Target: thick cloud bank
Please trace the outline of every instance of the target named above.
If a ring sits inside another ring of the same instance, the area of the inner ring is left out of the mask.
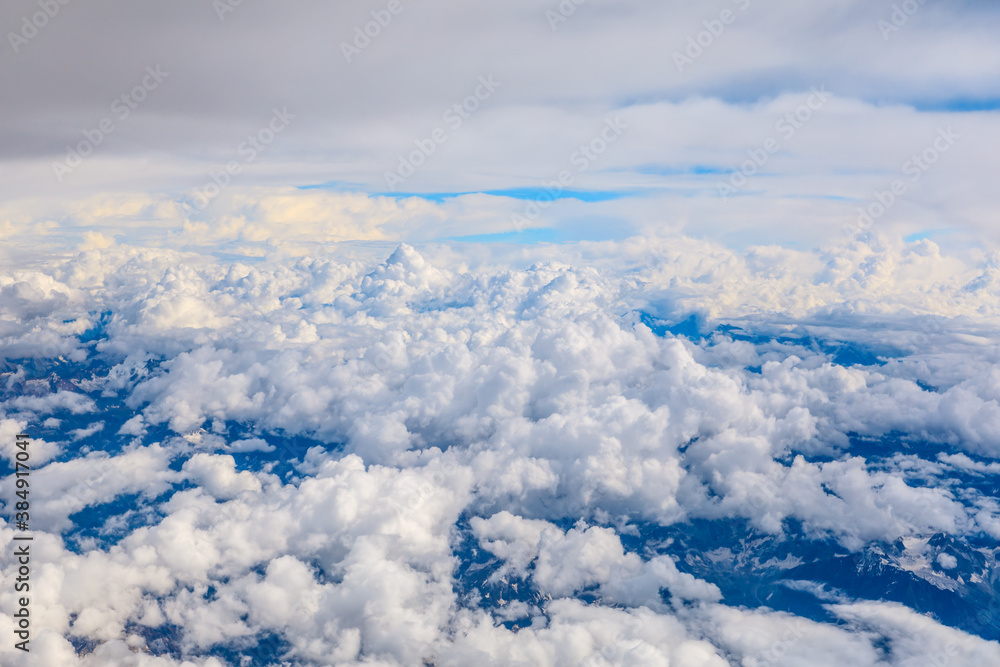
[[[8,469],[2,485],[5,518],[11,515],[15,433],[32,434],[33,638],[30,656],[13,650],[13,525],[0,526],[0,662],[5,665],[624,665],[701,667],[803,665],[981,666],[1000,663],[1000,611],[996,565],[1000,525],[1000,357],[997,258],[946,256],[929,240],[906,244],[865,234],[813,253],[757,246],[742,253],[683,237],[528,248],[403,245],[374,261],[333,256],[235,261],[169,251],[116,246],[0,274],[0,453]]]

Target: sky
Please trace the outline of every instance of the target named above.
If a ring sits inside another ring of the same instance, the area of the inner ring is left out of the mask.
[[[994,171],[1000,60],[995,44],[999,9],[991,2],[817,2],[813,3],[730,1],[690,4],[635,2],[440,2],[360,3],[299,2],[291,6],[230,0],[162,3],[68,2],[38,18],[39,4],[21,0],[5,3],[0,18],[9,31],[0,61],[0,77],[5,83],[0,171],[5,193],[0,216],[7,247],[49,244],[69,249],[141,240],[145,244],[189,248],[226,246],[241,253],[261,244],[259,226],[286,225],[300,241],[399,240],[415,242],[544,228],[559,230],[552,238],[597,240],[680,233],[719,240],[732,247],[774,242],[806,248],[838,238],[898,179],[907,187],[873,223],[895,236],[923,235],[951,245],[996,241]],[[535,209],[520,195],[550,201]],[[927,150],[929,160],[907,165]]]
[[[716,0],[700,3],[594,0],[378,0],[359,2],[7,0],[0,7],[0,665],[20,667],[245,667],[249,665],[532,665],[972,667],[1000,663],[1000,298],[997,167],[1000,131],[1000,4],[973,0]],[[15,487],[18,432],[31,435],[31,653],[10,641],[17,629]]]

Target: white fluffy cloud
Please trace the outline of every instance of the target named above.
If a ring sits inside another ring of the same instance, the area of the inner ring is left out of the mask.
[[[38,664],[181,664],[149,643],[171,627],[173,648],[195,664],[211,664],[213,648],[264,645],[300,664],[413,663],[723,665],[733,659],[748,664],[909,664],[928,651],[944,651],[956,665],[986,664],[997,647],[892,604],[843,600],[829,609],[849,627],[731,605],[718,585],[689,573],[671,556],[630,546],[642,523],[670,527],[691,520],[747,520],[760,534],[781,536],[793,520],[809,536],[857,553],[873,543],[1000,534],[995,502],[949,474],[995,474],[997,395],[994,365],[996,305],[972,283],[991,270],[979,258],[944,255],[929,241],[900,245],[876,237],[813,253],[758,247],[741,254],[680,236],[671,240],[538,248],[534,259],[472,249],[400,246],[379,263],[335,258],[232,264],[162,250],[94,250],[21,277],[48,290],[22,290],[21,314],[61,293],[73,296],[46,315],[8,319],[4,354],[26,351],[44,364],[62,354],[34,336],[38,328],[55,330],[88,371],[62,376],[17,368],[4,372],[3,432],[48,428],[33,477]],[[876,441],[897,431],[941,454],[922,458],[889,451],[883,460],[852,453],[850,438]],[[944,586],[954,586],[958,557],[947,550],[907,551],[911,569]],[[490,559],[478,593],[462,592],[468,556],[456,553],[456,532],[465,520],[477,547]],[[653,330],[691,315],[705,336],[688,339]],[[881,364],[853,365],[836,355],[855,348],[884,355]],[[104,526],[67,540],[86,514],[104,506]],[[297,463],[282,474],[255,459]],[[0,601],[8,625],[14,599],[6,592]],[[99,645],[93,652],[77,651],[66,639]],[[120,509],[113,501],[134,497],[136,506]]]

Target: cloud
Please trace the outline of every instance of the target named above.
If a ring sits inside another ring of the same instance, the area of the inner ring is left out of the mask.
[[[442,2],[305,3],[283,8],[229,0],[150,7],[15,0],[0,7],[8,31],[0,74],[6,85],[0,216],[0,454],[7,463],[0,557],[0,635],[13,633],[16,511],[14,434],[31,433],[32,651],[25,665],[399,664],[648,665],[983,665],[999,663],[992,574],[1000,511],[993,493],[1000,455],[1000,259],[995,246],[997,108],[998,10],[992,3],[749,2],[670,6],[630,0],[524,0],[461,6]],[[25,660],[9,643],[0,645],[0,663]]]
[[[989,3],[923,4],[912,14],[863,2],[815,3],[806,11],[788,11],[790,4],[731,2],[720,8],[654,7],[642,2],[586,2],[552,30],[549,19],[559,3],[526,1],[467,11],[432,2],[403,11],[372,40],[362,31],[382,9],[316,6],[284,10],[280,26],[266,10],[245,6],[223,18],[194,4],[122,15],[105,1],[59,14],[0,66],[0,71],[20,92],[3,121],[14,142],[0,168],[12,194],[0,208],[0,228],[12,262],[28,252],[104,248],[123,243],[262,256],[275,244],[301,256],[330,243],[369,240],[420,242],[450,237],[515,232],[511,216],[525,211],[526,201],[486,192],[554,188],[564,171],[572,181],[541,200],[530,227],[557,229],[561,238],[598,240],[672,231],[718,238],[742,247],[761,242],[825,245],[886,196],[894,200],[872,222],[893,235],[931,235],[956,247],[990,238],[996,202],[987,182],[997,130],[995,27],[1000,16]],[[385,175],[416,150],[421,163],[397,190],[431,197],[388,198]],[[147,76],[147,66],[170,74],[125,115],[119,109]],[[483,76],[503,83],[476,111],[456,116]],[[22,0],[3,9],[7,26],[30,26],[37,4]],[[614,194],[612,200],[547,202],[567,191]],[[599,139],[609,117],[629,127],[612,145]],[[372,42],[350,63],[342,52],[359,34]],[[276,107],[295,116],[278,135],[268,128]],[[265,29],[277,50],[246,50]],[[49,58],[69,64],[56,78],[43,76]],[[181,49],[167,25],[183,25],[191,38]],[[931,150],[942,132],[958,138],[945,151]],[[627,44],[612,55],[594,52],[593,43]],[[220,184],[220,193],[199,211],[200,194]],[[67,175],[52,167],[87,152]],[[676,55],[699,51],[692,64],[677,70]],[[248,143],[267,129],[273,140],[251,151]],[[103,46],[121,34],[131,35],[112,52]],[[429,37],[441,50],[413,53]],[[551,94],[552,71],[560,71],[560,95]],[[723,9],[737,17],[717,34]],[[433,79],[411,76],[413,67],[438,73]],[[737,181],[736,192],[720,197],[720,187]],[[80,31],[74,12],[94,30]]]
[[[203,453],[198,453],[183,464],[182,471],[188,474],[193,481],[217,498],[222,499],[229,499],[236,496],[242,492],[260,491],[261,485],[251,472],[246,471],[236,472],[234,459],[227,455],[211,455]]]
[[[54,379],[25,368],[4,374],[6,430],[46,428],[44,440],[103,441],[99,452],[63,448],[32,472],[37,546],[39,647],[70,656],[61,636],[100,644],[99,661],[145,645],[160,656],[168,646],[197,661],[218,648],[312,664],[363,659],[399,665],[426,658],[442,664],[509,659],[532,663],[724,664],[729,657],[793,664],[811,653],[833,664],[877,664],[879,637],[901,648],[892,665],[919,653],[910,619],[893,608],[840,596],[830,612],[850,620],[851,628],[732,604],[727,589],[647,537],[651,528],[745,519],[758,536],[819,542],[840,553],[865,554],[877,544],[911,544],[898,557],[919,580],[953,589],[974,558],[959,549],[918,545],[938,534],[961,541],[996,532],[996,504],[960,474],[992,475],[995,373],[980,359],[993,343],[994,304],[966,286],[989,269],[981,256],[947,254],[927,240],[902,245],[876,236],[811,252],[760,246],[741,252],[684,237],[522,250],[402,245],[375,262],[359,256],[237,261],[124,246],[88,252],[23,273],[29,284],[60,284],[82,305],[73,344],[88,362]],[[54,353],[32,339],[32,327],[63,325],[58,309],[32,323],[14,321],[9,334],[45,360]],[[471,554],[456,545],[465,524],[489,566],[468,590]],[[995,647],[960,634],[943,636],[979,659]],[[868,448],[899,431],[907,444],[879,455]],[[28,311],[52,297],[42,289],[23,292]],[[694,315],[687,337],[666,330]]]

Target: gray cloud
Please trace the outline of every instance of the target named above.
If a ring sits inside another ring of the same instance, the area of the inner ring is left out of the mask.
[[[341,49],[389,3],[241,3],[220,19],[212,3],[187,0],[173,3],[71,2],[63,6],[52,0],[60,10],[25,44],[4,44],[0,73],[5,86],[4,141],[10,156],[52,156],[106,114],[113,101],[137,85],[147,65],[160,65],[171,76],[116,133],[105,150],[126,155],[156,150],[170,155],[218,159],[246,132],[256,129],[275,105],[287,105],[302,115],[294,139],[282,145],[280,153],[351,160],[349,136],[362,134],[368,150],[379,126],[408,136],[422,131],[439,110],[464,94],[480,74],[494,72],[507,86],[497,106],[549,109],[611,108],[639,101],[677,100],[701,94],[737,102],[775,96],[823,81],[840,95],[883,102],[924,103],[992,96],[998,79],[997,12],[986,3],[925,5],[887,42],[878,31],[877,20],[891,15],[891,3],[823,2],[804,7],[796,2],[722,2],[686,7],[640,2],[585,1],[553,32],[545,11],[558,11],[558,2],[453,3],[400,0],[402,9],[349,64]],[[673,56],[726,9],[736,18],[683,73],[676,71]],[[19,0],[0,8],[0,25],[17,34],[39,9],[39,3]]]

